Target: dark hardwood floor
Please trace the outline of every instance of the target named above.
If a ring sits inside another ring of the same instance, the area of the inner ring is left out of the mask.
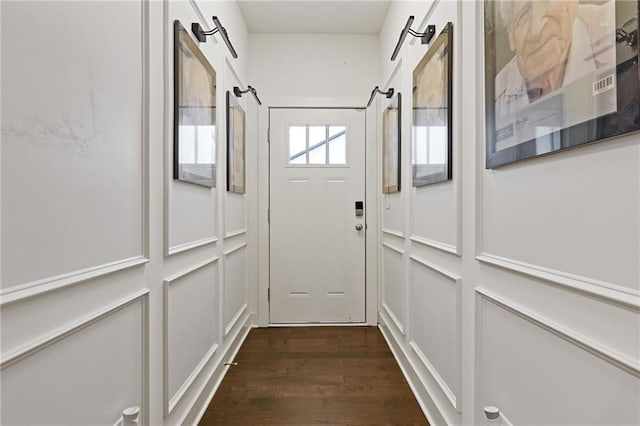
[[[263,425],[267,424],[296,425],[338,424],[343,425],[424,425],[428,424],[383,337],[377,327],[291,327],[252,329],[235,360],[239,365],[231,366],[199,425]]]

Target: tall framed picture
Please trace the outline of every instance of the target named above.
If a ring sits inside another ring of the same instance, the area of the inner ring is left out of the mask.
[[[177,19],[174,23],[174,111],[173,178],[208,187],[215,187],[216,141],[216,73],[196,44]]]
[[[640,2],[625,0],[602,0],[596,1],[574,0],[536,1],[485,0],[486,167],[491,168],[609,138],[640,129],[640,76],[638,66],[638,11]]]
[[[412,166],[412,181],[414,187],[422,186],[452,179],[452,107],[453,27],[452,23],[448,23],[437,37],[431,44],[428,50],[414,70],[413,75]]]
[[[400,191],[401,174],[401,94],[397,93],[392,98],[388,106],[383,113],[383,174],[383,193],[391,193]]]
[[[227,115],[227,190],[231,192],[245,194],[245,113],[239,104],[235,95],[228,91],[226,93]]]

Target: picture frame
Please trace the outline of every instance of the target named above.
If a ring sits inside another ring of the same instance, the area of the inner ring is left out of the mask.
[[[436,39],[432,41],[427,51],[413,71],[412,115],[412,186],[418,187],[445,181],[452,179],[452,173],[453,133],[452,129],[453,115],[453,77],[453,25],[450,21],[445,26]]]
[[[246,174],[245,170],[246,134],[246,120],[245,112],[238,102],[236,96],[229,91],[226,92],[227,142],[227,191],[241,194],[245,194],[245,184]]]
[[[383,193],[387,194],[401,191],[401,93],[396,93],[392,98],[386,109],[384,110],[382,122],[383,128],[383,139],[382,143],[383,153],[383,171],[382,175],[383,187]]]
[[[173,136],[173,179],[212,188],[216,186],[216,143],[217,137],[216,114],[216,72],[179,20],[174,20],[174,107]]]
[[[638,68],[638,18],[640,1],[610,0],[569,2],[561,1],[536,3],[536,13],[531,13],[533,3],[489,0],[484,1],[485,68],[486,169],[494,168],[510,163],[556,152],[640,130],[640,76]],[[545,14],[554,14],[557,25],[545,28],[544,44],[531,46],[533,35],[525,33],[541,26],[532,21]],[[541,13],[540,7],[550,8]]]

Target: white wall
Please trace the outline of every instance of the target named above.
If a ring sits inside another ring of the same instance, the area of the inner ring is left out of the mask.
[[[249,37],[250,60],[249,73],[250,80],[265,98],[276,97],[321,98],[354,98],[359,101],[357,105],[363,105],[368,99],[368,95],[373,87],[378,84],[378,69],[377,65],[378,37],[371,35],[286,34],[273,34],[251,33]]]
[[[640,136],[636,134],[491,170],[484,169],[484,104],[482,2],[393,2],[380,37],[382,80],[402,93],[410,94],[413,69],[428,48],[407,38],[396,62],[388,60],[408,16],[415,15],[414,29],[421,30],[428,24],[435,24],[437,34],[449,20],[454,26],[453,181],[417,188],[411,188],[410,151],[410,112],[403,116],[403,192],[381,198],[381,326],[405,369],[425,411],[433,424],[478,424],[483,422],[482,406],[496,405],[513,424],[637,424],[640,420],[640,261]],[[411,112],[411,96],[403,96],[403,111]],[[386,104],[380,100],[378,114]]]
[[[126,406],[141,406],[143,424],[174,424],[194,422],[206,406],[230,359],[250,327],[256,307],[255,287],[257,255],[255,214],[257,159],[256,143],[258,108],[252,98],[242,97],[240,102],[247,112],[247,194],[231,194],[226,192],[225,93],[235,85],[246,87],[247,31],[236,2],[169,1],[165,2],[2,2],[2,226],[1,336],[2,424],[113,424]],[[210,28],[212,15],[218,15],[240,57],[234,60],[218,35],[199,45],[217,72],[217,188],[211,189],[172,180],[173,62],[173,19],[179,19],[188,30],[192,21]],[[28,26],[38,31],[24,32]]]

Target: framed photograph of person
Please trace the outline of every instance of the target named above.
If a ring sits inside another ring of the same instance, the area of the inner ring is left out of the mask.
[[[400,191],[401,173],[401,94],[398,93],[392,97],[391,101],[383,113],[383,118],[382,122],[383,128],[383,177],[383,193],[387,194]]]
[[[215,187],[216,139],[216,73],[196,44],[177,19],[174,23],[174,103],[173,178],[179,180],[208,187]]]
[[[227,120],[227,191],[244,194],[245,192],[245,113],[239,104],[235,95],[229,91],[226,92]]]
[[[453,57],[452,53],[453,39],[453,23],[448,23],[435,40],[431,42],[429,49],[413,71],[412,170],[412,181],[414,187],[422,186],[452,179],[452,75]]]
[[[638,66],[638,11],[640,2],[625,0],[565,0],[541,1],[485,0],[485,29],[486,168],[493,168],[509,163],[606,139],[640,129],[640,76]]]

